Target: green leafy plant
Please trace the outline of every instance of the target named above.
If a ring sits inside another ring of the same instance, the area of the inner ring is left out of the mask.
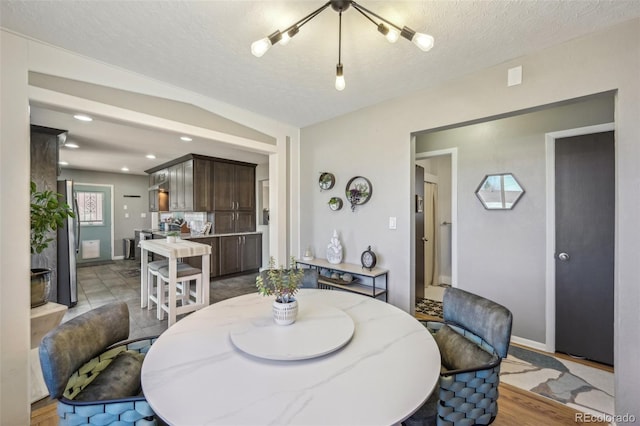
[[[275,259],[270,256],[269,267],[266,271],[266,280],[262,272],[256,278],[256,285],[261,295],[266,296],[275,295],[278,302],[283,303],[288,303],[292,301],[299,288],[301,282],[304,275],[304,270],[296,268],[295,257],[291,256],[287,270],[283,266],[277,267]]]
[[[69,205],[61,201],[62,195],[49,190],[38,192],[36,186],[35,182],[31,181],[30,186],[31,204],[30,217],[31,235],[30,233],[31,254],[39,254],[48,247],[51,242],[56,239],[49,234],[62,226],[67,218],[75,216]]]
[[[170,236],[176,237],[180,236],[180,232],[176,231],[170,231],[165,235]]]

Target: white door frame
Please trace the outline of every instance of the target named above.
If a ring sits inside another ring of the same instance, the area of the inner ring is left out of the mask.
[[[427,158],[446,155],[450,155],[451,159],[451,244],[451,283],[452,287],[457,287],[458,279],[458,254],[457,221],[458,212],[457,205],[457,200],[458,186],[457,182],[458,168],[458,162],[457,158],[458,150],[457,148],[450,148],[440,150],[418,153],[415,154],[415,161]]]
[[[111,202],[110,215],[111,219],[110,234],[110,246],[111,260],[117,260],[115,255],[114,234],[115,223],[114,220],[114,208],[115,210],[114,201],[114,184],[102,184],[83,182],[79,182],[73,181],[75,191],[75,185],[84,185],[102,187],[106,187],[110,188],[110,198]],[[119,256],[118,259],[124,259],[124,256]]]
[[[603,124],[546,133],[545,136],[546,164],[546,266],[546,278],[545,282],[546,292],[546,310],[545,314],[546,324],[545,347],[545,352],[555,353],[555,342],[556,318],[555,314],[556,306],[555,291],[556,287],[555,276],[555,233],[556,229],[555,218],[555,143],[556,139],[610,131],[615,131],[615,123],[607,123]]]

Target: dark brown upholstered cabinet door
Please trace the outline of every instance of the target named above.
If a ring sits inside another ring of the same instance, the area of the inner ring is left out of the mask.
[[[236,209],[241,210],[255,210],[255,167],[236,165],[235,168],[235,189],[234,189],[236,205]]]
[[[211,238],[203,238],[193,239],[192,241],[203,244],[211,245],[210,268],[210,278],[216,277],[220,275],[219,241],[219,237],[213,237]],[[186,263],[198,269],[202,269],[202,256],[194,256],[192,257],[185,258]]]
[[[193,162],[192,181],[191,186],[193,201],[193,211],[206,212],[213,211],[213,183],[212,166],[213,162],[205,159],[194,159]],[[185,189],[187,188],[187,184],[185,184]]]
[[[255,182],[255,166],[250,166],[221,162],[215,162],[213,166],[214,186],[213,192],[215,217],[214,228],[216,233],[251,232],[256,231]],[[229,212],[235,213],[231,216]],[[234,222],[229,225],[229,221]]]
[[[214,182],[214,210],[218,211],[233,210],[235,206],[234,193],[234,173],[235,165],[233,164],[221,162],[214,162],[213,168]]]
[[[232,211],[215,211],[214,216],[214,234],[226,234],[235,232],[235,220],[236,212]]]
[[[181,208],[184,211],[194,211],[194,160],[190,160],[183,163],[182,174],[183,195]]]
[[[240,251],[241,237],[237,236],[225,236],[220,238],[220,275],[225,275],[240,272]]]
[[[258,269],[261,267],[262,255],[262,234],[253,234],[251,235],[246,235],[242,236],[242,261],[241,270],[246,271]]]

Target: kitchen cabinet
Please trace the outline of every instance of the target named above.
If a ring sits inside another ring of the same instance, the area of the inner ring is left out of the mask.
[[[220,257],[219,253],[220,237],[211,237],[209,238],[200,238],[190,239],[191,241],[203,244],[211,245],[210,268],[210,278],[216,277],[220,275]],[[195,256],[193,257],[185,258],[186,263],[198,269],[202,269],[202,256]]]
[[[212,211],[212,173],[211,175],[212,163],[210,160],[195,158],[170,166],[169,169],[169,211],[201,211],[203,212]]]
[[[168,168],[149,174],[149,212],[169,211],[168,198],[168,194],[166,191],[166,187],[168,179]]]
[[[247,165],[215,161],[213,168],[213,205],[215,217],[214,224],[214,233],[251,232],[255,231],[256,222],[255,191],[255,165]]]
[[[224,275],[257,270],[262,266],[262,234],[247,234],[245,235],[224,236],[220,237],[220,275]]]

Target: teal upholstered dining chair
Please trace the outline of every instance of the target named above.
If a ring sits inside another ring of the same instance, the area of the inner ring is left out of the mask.
[[[493,422],[498,412],[498,389],[501,360],[507,356],[511,334],[512,322],[512,313],[505,307],[483,297],[455,288],[447,288],[444,293],[443,302],[443,322],[429,321],[425,324],[434,337],[441,353],[441,372],[438,384],[429,399],[420,409],[404,422],[406,426],[424,426],[428,425],[449,426],[462,426],[487,425]]]
[[[143,359],[156,337],[125,341],[129,335],[129,310],[125,302],[116,302],[99,307],[61,324],[44,337],[39,347],[40,359],[44,380],[52,398],[58,399],[58,412],[61,426],[116,424],[120,426],[131,425],[144,426],[157,424],[154,413],[142,395],[140,373]]]

